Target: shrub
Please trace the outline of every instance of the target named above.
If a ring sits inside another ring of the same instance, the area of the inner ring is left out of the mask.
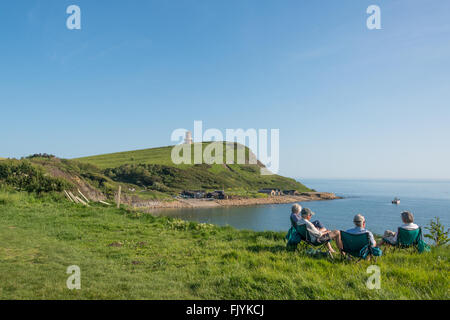
[[[52,158],[56,158],[56,156],[51,154],[44,153],[40,153],[38,154],[34,154],[26,157],[26,159],[41,158],[46,158],[50,159]]]
[[[431,220],[430,222],[430,226],[424,228],[430,231],[430,234],[425,235],[425,238],[426,237],[433,240],[436,246],[439,246],[444,245],[450,241],[449,237],[448,239],[449,229],[445,230],[444,225],[441,223],[439,217],[435,217],[436,221]]]
[[[14,161],[16,160],[8,160],[0,163],[0,182],[13,187],[18,190],[37,193],[57,191],[59,192],[65,189],[70,189],[74,186],[65,180],[60,178],[56,178],[46,175],[41,167],[35,166],[26,160]]]
[[[171,189],[166,186],[177,179],[177,177],[181,170],[176,168],[162,165],[152,165],[140,164],[136,165],[132,164],[131,165],[127,164],[116,168],[107,169],[103,172],[106,176],[116,181],[134,184],[143,187],[148,187],[157,191],[166,192]]]

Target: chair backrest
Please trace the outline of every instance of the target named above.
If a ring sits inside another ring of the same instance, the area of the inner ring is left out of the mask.
[[[400,227],[398,230],[397,242],[399,246],[412,246],[417,244],[420,239],[421,233],[421,229],[420,227],[414,230],[408,230]]]
[[[311,240],[305,224],[298,225],[291,217],[291,222],[292,226],[296,229],[297,232],[300,236],[301,240],[309,242]]]
[[[300,236],[302,240],[309,242],[311,241],[309,234],[307,230],[306,224],[296,225],[296,229]]]
[[[368,233],[354,234],[343,231],[341,231],[341,238],[343,245],[343,251],[351,255],[356,257],[360,257],[360,253],[363,248],[367,245],[370,245],[370,240],[369,235]]]

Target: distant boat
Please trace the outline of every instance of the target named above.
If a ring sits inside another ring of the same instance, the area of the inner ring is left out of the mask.
[[[400,204],[400,199],[399,199],[396,197],[393,201],[392,199],[392,204],[396,204],[396,205]]]

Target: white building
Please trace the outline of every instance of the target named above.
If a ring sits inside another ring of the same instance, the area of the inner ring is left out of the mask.
[[[191,144],[193,143],[192,134],[189,130],[188,132],[187,130],[185,138],[185,142],[183,143],[187,144]]]

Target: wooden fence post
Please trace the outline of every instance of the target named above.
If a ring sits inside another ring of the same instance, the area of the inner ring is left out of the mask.
[[[77,189],[79,194],[83,197],[81,198],[84,198],[85,202],[88,203],[89,203],[89,199],[78,189]]]
[[[119,185],[118,193],[117,198],[117,208],[120,208],[121,196],[121,186]]]

